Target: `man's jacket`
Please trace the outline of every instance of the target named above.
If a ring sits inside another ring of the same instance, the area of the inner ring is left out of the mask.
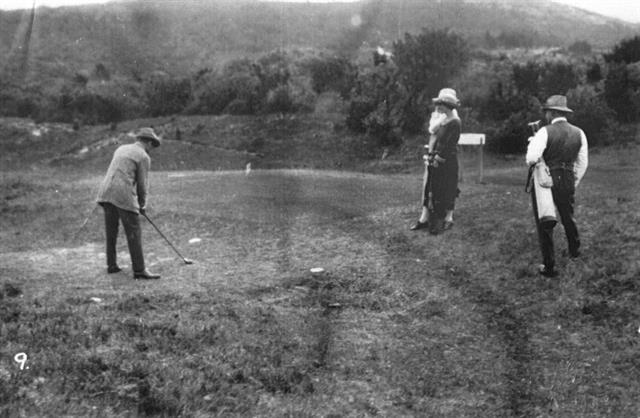
[[[138,213],[140,208],[145,208],[146,204],[148,185],[148,173],[150,166],[150,158],[140,143],[121,145],[115,152],[105,177],[98,192],[97,203],[107,202],[112,204],[119,208]]]

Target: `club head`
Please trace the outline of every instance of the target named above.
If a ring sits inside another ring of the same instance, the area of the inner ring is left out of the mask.
[[[190,265],[194,263],[193,260],[187,258],[183,258],[184,263],[188,265]]]

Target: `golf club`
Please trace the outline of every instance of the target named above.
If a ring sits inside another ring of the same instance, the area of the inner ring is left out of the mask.
[[[175,247],[168,239],[151,220],[147,215],[147,214],[143,212],[142,214],[147,220],[156,230],[169,245],[183,261],[186,264],[193,264],[193,260],[183,257],[180,253]]]
[[[91,211],[85,218],[81,225],[71,236],[71,237],[74,241],[87,224],[95,211],[95,210],[97,206],[94,202],[92,205]]]

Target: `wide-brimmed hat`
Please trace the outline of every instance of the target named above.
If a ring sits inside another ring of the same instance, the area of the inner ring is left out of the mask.
[[[567,113],[573,113],[573,110],[567,107],[567,100],[566,96],[560,95],[553,95],[548,98],[546,102],[543,106],[543,110],[554,110]]]
[[[148,140],[151,141],[153,146],[156,147],[160,146],[161,140],[161,138],[156,134],[152,128],[148,127],[143,127],[145,128],[141,128],[135,133],[136,138],[144,140]]]
[[[460,102],[457,97],[456,90],[449,88],[445,88],[440,90],[437,98],[433,98],[433,104],[443,104],[455,108],[459,106]]]

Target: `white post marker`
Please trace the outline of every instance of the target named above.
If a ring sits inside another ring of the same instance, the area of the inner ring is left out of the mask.
[[[483,179],[483,148],[486,139],[485,134],[479,133],[461,133],[458,145],[463,146],[480,146],[479,167],[479,182],[481,183]],[[462,179],[462,173],[460,170],[460,179]]]

